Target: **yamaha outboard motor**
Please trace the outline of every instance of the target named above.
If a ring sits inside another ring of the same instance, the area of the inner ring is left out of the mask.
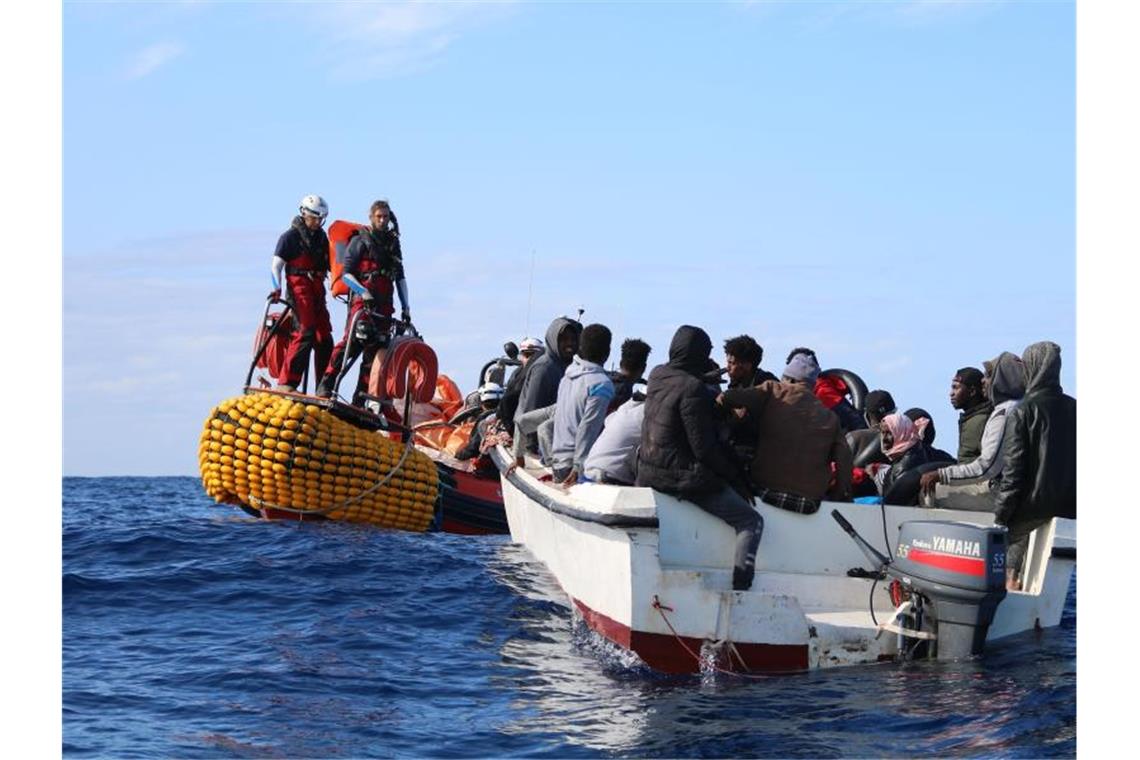
[[[919,596],[934,620],[926,620],[936,634],[935,644],[938,660],[950,660],[981,654],[997,606],[1005,596],[1005,563],[1007,531],[1004,527],[945,521],[908,521],[901,525],[894,560],[885,557],[864,541],[837,510],[832,510],[833,517],[882,571]]]
[[[985,527],[968,523],[941,521],[911,521],[901,524],[895,561],[887,569],[887,573],[931,601],[937,621],[937,651],[939,659],[955,659],[982,653],[986,636],[997,606],[1006,595],[1005,582],[1006,528],[998,526]]]

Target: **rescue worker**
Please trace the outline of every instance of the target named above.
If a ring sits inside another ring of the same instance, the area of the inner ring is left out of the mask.
[[[320,195],[307,195],[300,202],[299,215],[294,218],[289,229],[280,236],[272,261],[271,270],[273,289],[270,298],[281,298],[284,290],[284,299],[291,304],[296,326],[286,349],[285,365],[281,376],[277,378],[279,390],[295,391],[308,367],[309,357],[312,351],[317,375],[321,373],[328,361],[332,346],[331,323],[325,299],[325,279],[329,270],[329,241],[322,227],[328,212],[328,205]]]
[[[372,366],[375,360],[382,362],[390,339],[390,319],[394,312],[393,289],[398,293],[402,309],[401,320],[408,323],[411,318],[400,244],[398,223],[387,200],[377,200],[371,205],[369,215],[370,226],[352,237],[345,251],[342,279],[350,290],[350,300],[345,335],[333,350],[323,377],[317,389],[317,396],[332,396],[334,384],[344,362],[349,330],[357,313],[357,329],[352,341],[352,356],[363,350],[359,377],[353,399],[356,404],[360,394],[366,391]]]

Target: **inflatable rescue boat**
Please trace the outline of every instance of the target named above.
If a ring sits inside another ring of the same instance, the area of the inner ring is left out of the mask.
[[[359,312],[353,319],[368,319],[385,340],[383,360],[373,361],[366,392],[354,394],[350,404],[335,395],[325,399],[306,393],[308,378],[303,379],[300,393],[275,390],[268,378],[281,377],[289,337],[296,325],[289,302],[270,296],[256,333],[243,395],[220,402],[208,414],[199,440],[199,464],[204,489],[216,502],[232,504],[254,515],[270,519],[350,521],[414,531],[437,529],[460,533],[505,533],[507,528],[497,470],[478,476],[473,465],[454,459],[454,451],[468,441],[470,426],[464,426],[465,399],[452,379],[438,373],[437,355],[409,322]],[[346,241],[361,225],[337,220],[328,229],[335,296]],[[355,360],[352,342],[360,334],[354,322],[346,325],[346,359],[337,386]]]

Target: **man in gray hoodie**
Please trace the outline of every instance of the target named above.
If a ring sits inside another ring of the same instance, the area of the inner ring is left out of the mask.
[[[991,362],[985,362],[986,372],[982,379],[983,393],[993,408],[986,422],[981,438],[979,456],[968,463],[945,467],[922,474],[921,487],[924,494],[933,494],[934,502],[925,505],[940,508],[993,512],[994,502],[990,482],[1000,476],[1004,462],[1003,433],[1008,414],[1015,408],[1025,391],[1025,370],[1020,358],[1009,352],[1004,352]]]
[[[582,330],[577,354],[565,372],[558,386],[554,419],[554,434],[551,454],[553,479],[571,486],[584,471],[585,462],[591,448],[601,432],[609,404],[615,393],[613,382],[602,366],[609,357],[612,337],[609,328],[599,324],[590,324]]]

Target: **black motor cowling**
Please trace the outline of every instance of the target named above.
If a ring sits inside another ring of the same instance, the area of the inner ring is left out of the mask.
[[[1006,528],[997,526],[983,526],[960,522],[938,521],[908,521],[901,525],[895,556],[886,569],[887,573],[931,602],[937,626],[937,657],[941,660],[961,658],[982,653],[986,636],[997,606],[1006,595],[1005,584]]]

